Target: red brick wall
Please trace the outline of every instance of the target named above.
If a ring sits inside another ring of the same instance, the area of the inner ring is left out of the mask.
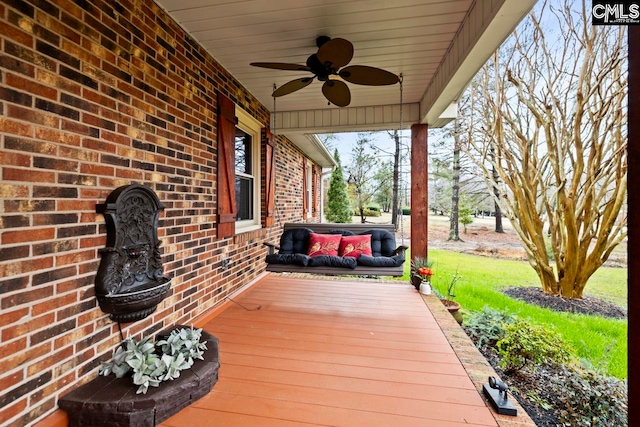
[[[172,293],[151,317],[126,327],[125,335],[148,334],[175,323],[188,323],[264,271],[264,239],[278,240],[278,226],[217,241],[215,225],[216,199],[216,94],[221,91],[267,126],[270,114],[152,1],[88,1],[79,6],[70,1],[6,0],[0,4],[0,368],[0,426],[28,426],[56,409],[59,396],[96,376],[99,362],[108,359],[118,340],[117,327],[96,305],[93,282],[100,261],[98,250],[106,245],[104,219],[94,210],[115,187],[136,182],[152,187],[166,207],[159,224],[165,275],[172,277]],[[277,187],[276,200],[276,225],[302,219],[302,152],[280,137],[276,150]],[[225,257],[232,261],[225,271],[220,264]]]
[[[283,179],[277,179],[277,189],[275,199],[275,222],[276,226],[281,226],[288,222],[299,222],[303,221],[302,217],[303,203],[303,186],[302,182],[303,176],[303,159],[296,147],[288,143],[287,145],[279,144],[276,148],[276,170],[278,174]],[[313,219],[310,215],[304,222],[319,222],[319,213],[315,213]],[[314,195],[318,198],[319,188],[319,182],[317,183]],[[314,169],[320,174],[320,166],[314,165]]]

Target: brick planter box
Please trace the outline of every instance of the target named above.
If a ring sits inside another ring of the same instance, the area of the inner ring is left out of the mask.
[[[218,339],[204,330],[202,336],[208,348],[204,353],[204,360],[197,360],[189,370],[182,371],[178,379],[161,383],[159,387],[149,387],[147,394],[136,394],[137,386],[133,384],[130,377],[117,378],[112,375],[99,377],[71,392],[59,400],[59,407],[68,413],[70,427],[152,427],[160,423],[210,392],[218,378],[219,358]]]

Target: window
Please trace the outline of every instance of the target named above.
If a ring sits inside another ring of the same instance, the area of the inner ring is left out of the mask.
[[[260,131],[261,127],[259,122],[240,108],[236,107],[236,114],[238,121],[235,132],[235,194],[237,213],[236,226],[236,233],[260,228]]]
[[[261,185],[260,168],[261,142],[260,138],[261,126],[257,120],[247,113],[236,106],[231,99],[218,92],[218,118],[217,129],[218,133],[217,160],[217,237],[221,239],[231,237],[235,234],[242,233],[261,228]],[[268,193],[268,198],[273,197]]]
[[[248,134],[240,129],[236,129],[235,140],[235,183],[237,214],[237,221],[250,220],[254,219],[253,204],[253,195],[254,179],[252,167],[253,160],[252,151],[252,137]]]

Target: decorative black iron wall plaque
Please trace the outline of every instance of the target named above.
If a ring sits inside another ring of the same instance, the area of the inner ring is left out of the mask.
[[[159,250],[160,243],[157,236],[158,219],[160,211],[164,209],[157,196],[150,188],[141,185],[133,184],[117,188],[107,198],[105,204],[96,205],[96,211],[104,215],[107,227],[107,243],[105,248],[100,250],[102,259],[95,280],[96,295],[101,309],[110,315],[111,319],[118,322],[131,322],[141,320],[153,313],[159,303],[169,294],[170,278],[163,276],[161,256]]]

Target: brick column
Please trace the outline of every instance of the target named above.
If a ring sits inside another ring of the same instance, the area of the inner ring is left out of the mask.
[[[428,181],[427,140],[428,126],[423,124],[414,124],[411,128],[411,241],[411,257],[427,257],[428,250],[427,246],[428,234]]]

